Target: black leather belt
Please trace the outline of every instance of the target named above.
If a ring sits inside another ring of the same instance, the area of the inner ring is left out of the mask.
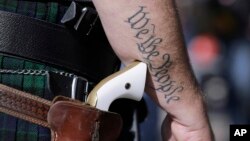
[[[16,14],[0,11],[0,53],[16,56],[57,66],[70,71],[77,74],[85,77],[95,82],[99,81],[110,74],[116,69],[113,68],[118,66],[119,62],[117,58],[112,50],[100,25],[101,24],[97,24],[89,36],[85,37],[76,37],[68,30],[65,27],[24,16]]]

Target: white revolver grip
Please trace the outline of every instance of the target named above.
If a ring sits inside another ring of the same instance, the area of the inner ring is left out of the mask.
[[[147,68],[146,64],[141,62],[137,64],[137,65],[121,74],[113,78],[107,83],[97,91],[97,99],[96,108],[103,110],[108,110],[111,103],[117,99],[121,98],[125,98],[134,100],[139,101],[142,99],[144,91],[146,78]]]

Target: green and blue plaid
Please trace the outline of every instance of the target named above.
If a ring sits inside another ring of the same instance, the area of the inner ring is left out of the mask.
[[[47,129],[31,123],[21,120],[5,114],[1,113],[0,116],[0,141],[49,141],[50,139],[50,131]],[[0,83],[31,93],[41,97],[49,97],[46,92],[46,77],[44,76],[27,75],[21,74],[9,74],[1,73],[0,76]],[[0,58],[0,69],[13,70],[25,69],[44,70],[50,70],[51,68],[42,64],[39,64],[24,60],[14,58],[1,55]]]
[[[15,118],[11,116],[6,115],[0,112],[0,141],[50,141],[50,133],[49,129]],[[61,17],[60,13],[64,13],[66,7],[53,2],[37,2],[18,0],[0,0],[0,10],[7,11],[24,15],[32,17],[54,23],[59,23]],[[0,73],[0,83],[25,91],[44,98],[51,97],[46,94],[46,76],[23,75],[21,74],[10,74]],[[15,58],[4,55],[0,55],[0,69],[7,69],[13,70],[24,69],[47,70],[55,69],[43,64],[36,63],[29,61]]]
[[[53,23],[60,24],[60,20],[67,9],[67,6],[54,2],[43,2],[43,0],[37,0],[40,2],[35,2],[31,0],[0,0],[0,10],[7,11],[24,15],[46,21]],[[46,128],[12,117],[2,113],[0,113],[0,141],[50,141],[50,130]],[[48,92],[47,84],[47,80],[46,76],[38,75],[29,75],[9,73],[0,73],[0,83],[19,89],[50,100],[51,96]],[[57,68],[54,68],[45,64],[37,63],[23,59],[12,57],[2,54],[0,57],[0,70],[24,70],[28,69],[41,70],[57,70]],[[132,125],[133,117],[133,111],[136,107],[134,103],[123,101],[125,102],[120,102],[113,106],[113,111],[120,113],[123,118],[124,126],[119,141],[132,141],[134,137],[134,133],[130,130]],[[126,109],[121,110],[119,106],[126,105]]]

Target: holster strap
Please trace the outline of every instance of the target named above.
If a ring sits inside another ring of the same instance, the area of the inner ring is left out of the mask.
[[[45,127],[49,127],[49,126],[47,122],[47,114],[51,105],[52,105],[52,102],[24,92],[4,85],[0,84],[0,111],[5,113],[22,119]]]
[[[121,131],[122,125],[122,121],[121,116],[115,113],[110,112],[102,111],[78,101],[69,99],[64,97],[58,97],[52,102],[15,89],[4,85],[0,84],[0,111],[5,113],[39,125],[50,128],[52,132],[52,136],[51,141],[114,141],[118,138]]]

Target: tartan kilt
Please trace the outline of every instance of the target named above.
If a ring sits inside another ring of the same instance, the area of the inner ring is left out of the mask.
[[[0,141],[50,141],[50,129],[42,127],[8,115],[0,113]],[[17,13],[31,17],[46,21],[53,23],[59,23],[63,13],[65,12],[67,7],[58,4],[54,2],[34,2],[30,1],[8,0],[0,0],[0,10]],[[25,91],[44,98],[49,99],[50,97],[47,92],[47,80],[46,76],[9,73],[0,73],[0,83]],[[44,64],[34,63],[34,62],[18,58],[7,56],[1,53],[0,58],[0,69],[7,70],[58,70],[55,68],[53,68]]]
[[[1,72],[1,70],[31,70],[54,71],[62,71],[66,73],[72,73],[47,65],[48,64],[34,62],[26,59],[19,58],[12,56],[8,56],[4,54],[0,54],[0,83],[10,86],[23,91],[28,92],[43,98],[51,100],[52,98],[48,90],[47,78],[46,75],[36,75],[20,73]],[[31,0],[0,0],[0,10],[19,14],[50,22],[50,23],[61,24],[60,21],[68,7],[68,6],[54,2],[47,2],[47,0],[39,0],[35,2]],[[50,130],[35,124],[30,123],[26,121],[1,113],[0,114],[0,141],[50,141]],[[111,107],[111,111],[119,113],[123,118],[123,129],[119,141],[133,141],[134,139],[135,133],[130,130],[132,125],[133,119],[134,109],[138,106],[137,103],[125,100],[117,102]],[[126,108],[120,108],[125,104]]]
[[[46,128],[28,122],[8,115],[0,113],[0,141],[50,141],[50,130]],[[47,99],[50,97],[46,91],[46,86],[47,81],[46,80],[46,76],[41,75],[33,75],[9,73],[0,73],[0,83],[22,90]],[[39,64],[24,60],[6,56],[0,55],[0,68],[4,70],[21,70],[25,69],[30,70],[30,69],[35,70],[53,70],[55,69],[50,67],[43,64]]]

